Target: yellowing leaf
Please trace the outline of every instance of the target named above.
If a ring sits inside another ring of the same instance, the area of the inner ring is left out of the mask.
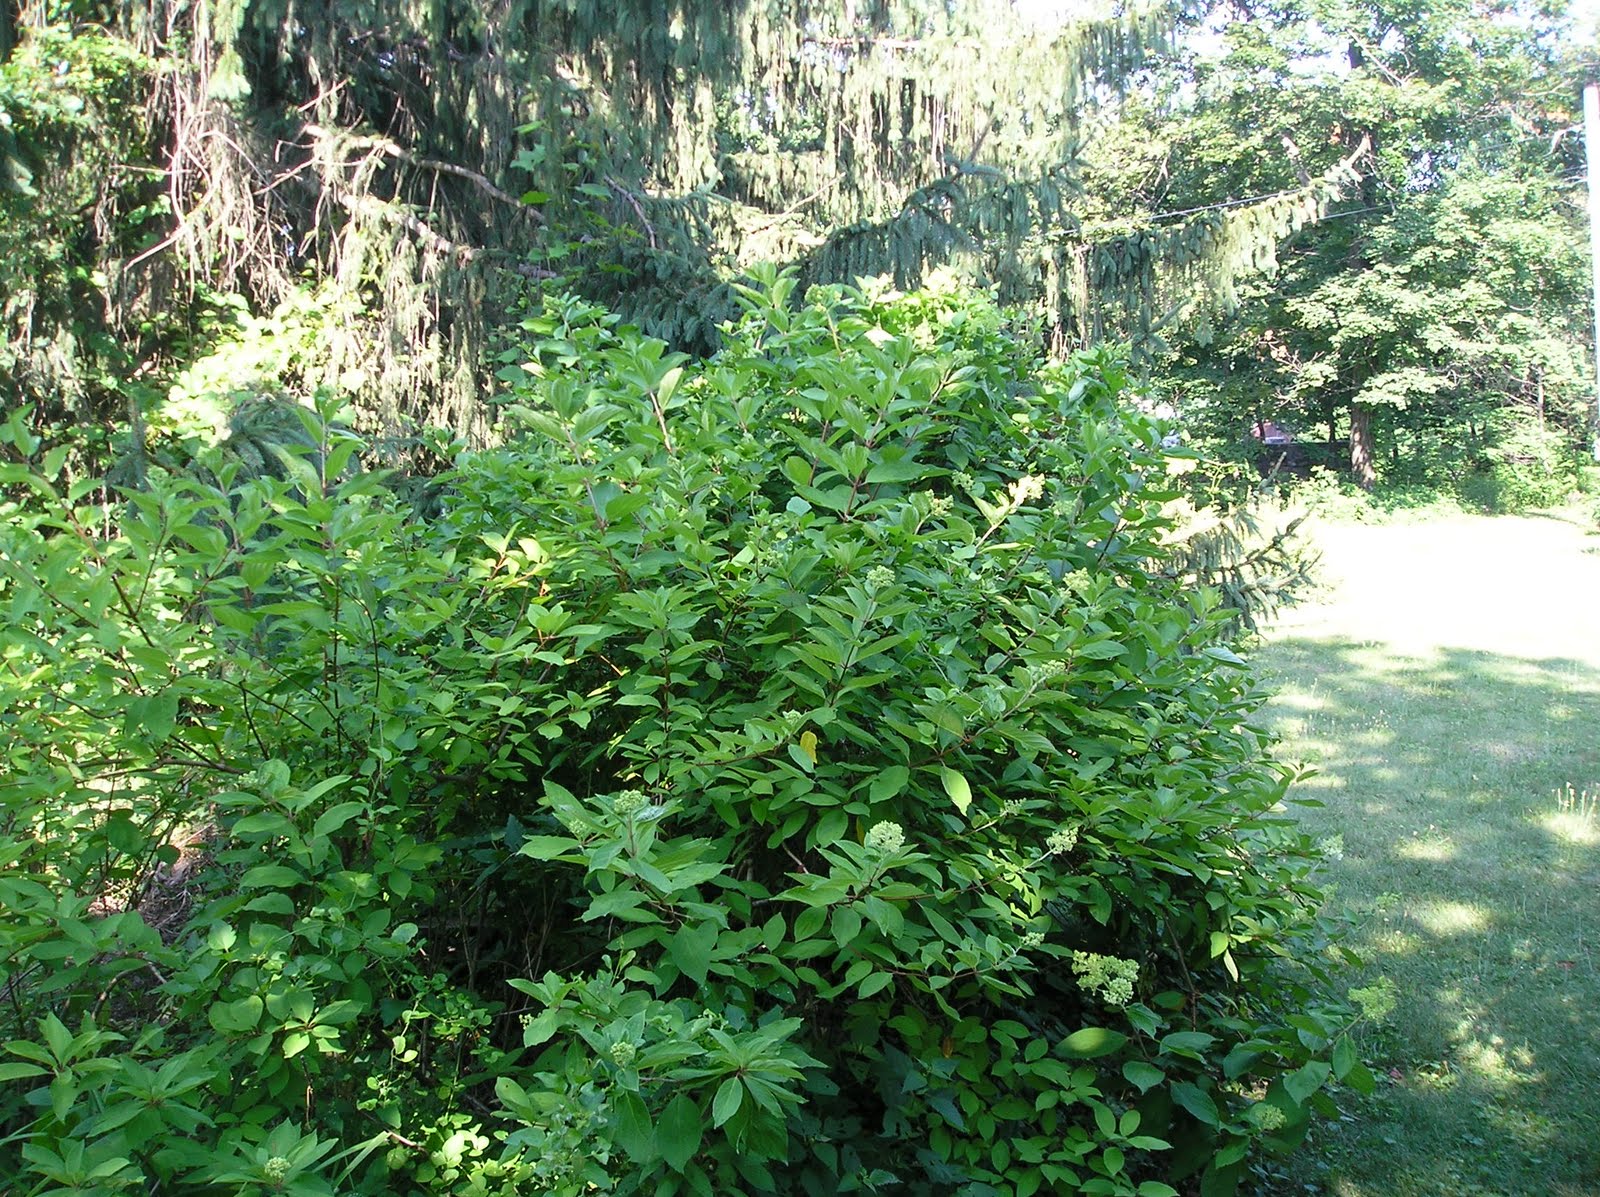
[[[966,814],[972,803],[972,794],[970,785],[962,774],[949,768],[941,768],[941,778],[946,792],[962,815]]]
[[[818,739],[815,733],[808,730],[801,734],[799,741],[801,747],[814,765],[818,762]]]

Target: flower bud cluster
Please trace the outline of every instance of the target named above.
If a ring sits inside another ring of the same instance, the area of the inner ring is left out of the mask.
[[[1279,1129],[1284,1126],[1287,1120],[1283,1111],[1276,1106],[1263,1102],[1258,1102],[1249,1109],[1248,1117],[1260,1130],[1268,1132]]]
[[[639,790],[630,789],[622,792],[615,797],[613,804],[614,813],[620,818],[625,819],[632,818],[642,812],[648,804],[646,796]]]
[[[612,1044],[609,1050],[609,1056],[613,1064],[620,1068],[626,1069],[633,1063],[637,1054],[637,1047],[629,1041],[623,1040]]]
[[[1034,663],[1029,669],[1030,676],[1036,684],[1044,684],[1063,675],[1067,669],[1065,661],[1057,658]]]

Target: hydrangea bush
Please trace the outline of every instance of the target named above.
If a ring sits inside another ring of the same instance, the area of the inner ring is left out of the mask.
[[[1292,1146],[1331,1080],[1365,1084],[1340,1012],[1321,1006],[1315,852],[1280,811],[1290,774],[1270,760],[1245,666],[1223,643],[1213,597],[1162,570],[1170,494],[1158,427],[1124,406],[1121,369],[1104,353],[1046,365],[970,293],[819,289],[795,305],[786,275],[753,285],[719,355],[695,364],[574,300],[550,300],[505,360],[507,444],[458,458],[430,519],[411,518],[354,462],[355,443],[308,413],[312,454],[285,456],[285,476],[216,487],[159,477],[108,542],[41,469],[8,468],[4,480],[37,492],[7,514],[7,705],[15,709],[0,882],[15,913],[5,929],[0,1165],[31,1193],[173,1182],[231,1192],[981,1194],[1230,1192],[1255,1149]],[[150,893],[192,867],[181,912],[154,930]],[[78,971],[43,977],[36,964],[64,958]]]

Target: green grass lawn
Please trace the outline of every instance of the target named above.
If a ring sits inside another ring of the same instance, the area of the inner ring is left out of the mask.
[[[1600,538],[1560,519],[1454,516],[1425,524],[1327,525],[1316,532],[1330,589],[1282,619],[1256,655],[1275,696],[1265,714],[1288,756],[1317,770],[1296,792],[1326,804],[1301,815],[1306,830],[1334,848],[1327,874],[1334,911],[1349,919],[1348,941],[1368,962],[1352,984],[1391,980],[1397,1000],[1390,1018],[1362,1031],[1361,1044],[1381,1083],[1373,1098],[1341,1094],[1342,1119],[1319,1127],[1305,1149],[1261,1191],[1346,1197],[1593,1197],[1600,1194],[1600,814],[1592,808],[1600,789]]]

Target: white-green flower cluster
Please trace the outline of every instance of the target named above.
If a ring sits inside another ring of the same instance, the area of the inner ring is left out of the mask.
[[[1138,974],[1138,967],[1135,962],[1095,953],[1074,951],[1071,966],[1081,988],[1098,996],[1109,1005],[1125,1006],[1133,999],[1133,986]]]
[[[1045,480],[1042,476],[1028,475],[1014,481],[1009,488],[1014,505],[1020,505],[1043,495]]]
[[[892,584],[895,579],[894,571],[886,566],[878,565],[871,568],[866,572],[865,583],[868,590],[873,591],[881,590]]]
[[[1381,976],[1372,986],[1350,990],[1348,996],[1360,1011],[1363,1018],[1374,1023],[1385,1023],[1393,1013],[1397,1004],[1396,988],[1392,980]]]
[[[864,845],[871,854],[886,856],[899,850],[905,842],[904,831],[900,824],[892,821],[881,821],[868,830],[864,838]]]
[[[291,1166],[289,1161],[286,1157],[278,1156],[272,1156],[262,1166],[262,1174],[269,1184],[275,1184],[282,1181],[288,1175]]]
[[[1063,854],[1071,851],[1078,841],[1079,829],[1076,825],[1065,825],[1051,832],[1047,840],[1047,848],[1051,854]]]

